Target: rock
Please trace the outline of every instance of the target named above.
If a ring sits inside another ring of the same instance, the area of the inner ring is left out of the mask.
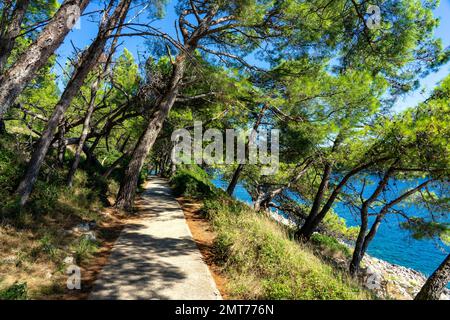
[[[80,233],[89,232],[91,228],[89,223],[84,222],[79,224],[73,229],[76,232],[82,232]]]
[[[67,265],[71,265],[75,263],[75,261],[74,257],[70,256],[66,257],[63,261],[63,263]]]
[[[95,233],[92,231],[88,232],[83,235],[87,240],[94,242],[98,241],[97,240]]]
[[[1,262],[3,264],[15,264],[17,259],[15,255],[10,255],[12,256],[8,256],[2,259]]]

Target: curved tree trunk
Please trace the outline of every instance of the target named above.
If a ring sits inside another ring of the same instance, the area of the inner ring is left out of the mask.
[[[102,176],[105,178],[107,178],[111,175],[114,170],[125,158],[129,156],[129,155],[128,151],[126,154],[125,152],[122,156],[115,160],[105,172]]]
[[[439,300],[440,297],[444,289],[450,281],[450,253],[442,263],[428,279],[417,295],[416,294],[415,300]]]
[[[9,57],[11,53],[15,43],[15,38],[19,35],[21,30],[21,26],[30,2],[30,0],[18,0],[11,16],[9,25],[5,29],[0,36],[0,74],[2,74],[6,66]]]
[[[244,164],[238,164],[238,165],[228,186],[226,192],[231,196],[233,195],[235,188],[239,180],[240,175],[244,167]]]
[[[78,7],[82,13],[91,0],[66,0],[60,7],[54,16],[37,38],[18,59],[13,66],[3,73],[0,77],[0,119],[9,109],[19,95],[33,78],[38,69],[45,65],[50,57],[61,44],[73,25],[69,19],[73,13],[75,6]]]
[[[367,206],[377,200],[378,196],[386,186],[390,175],[393,173],[393,166],[386,172],[384,180],[382,180],[372,196],[364,204],[361,210],[361,226],[355,246],[349,270],[351,275],[356,275],[360,269],[360,264],[367,251],[369,245],[374,238],[382,221],[392,207],[399,203],[420,190],[430,183],[432,179],[427,180],[415,187],[405,192],[382,207],[379,212],[368,233],[367,231],[368,227],[368,208]]]
[[[62,125],[58,135],[59,135],[58,140],[58,165],[61,167],[63,167],[64,163],[64,159],[67,146],[67,140],[65,137],[66,130],[64,125]]]
[[[96,88],[91,92],[92,94],[91,99],[89,105],[85,118],[82,131],[75,153],[75,157],[71,167],[68,173],[67,180],[67,186],[71,188],[73,184],[73,179],[81,159],[81,155],[85,141],[89,132],[91,119],[95,106]],[[95,87],[98,86],[96,81]]]
[[[87,50],[78,67],[66,87],[48,122],[46,127],[34,150],[26,172],[16,192],[19,197],[19,205],[22,206],[27,202],[37,178],[41,167],[50,145],[54,137],[55,131],[70,104],[79,91],[89,73],[97,64],[100,56],[103,51],[107,41],[119,20],[126,15],[131,0],[123,0],[117,7],[113,15],[102,25],[96,38]]]
[[[239,180],[240,176],[241,173],[245,165],[240,163],[235,171],[227,189],[226,192],[231,196],[233,195],[235,188]],[[269,106],[266,102],[259,112],[258,116],[253,126],[253,131],[257,131],[260,125],[264,115],[265,111],[268,109]],[[248,153],[250,140],[249,138],[246,142],[245,147],[245,152]]]
[[[309,241],[312,235],[329,210],[328,206],[329,200],[320,211],[320,209],[323,199],[328,189],[333,169],[334,162],[326,162],[324,168],[321,181],[317,191],[309,214],[302,227],[295,233],[295,237],[299,240],[303,242]],[[335,152],[341,144],[344,138],[342,132],[340,132],[335,139],[332,148],[331,153]]]
[[[358,235],[350,264],[349,269],[351,275],[356,275],[359,271],[360,267],[360,263],[363,257],[363,249],[366,238],[366,234],[368,226],[368,205],[365,204],[361,210],[361,220],[360,229]]]
[[[186,58],[185,54],[180,54],[177,58],[173,68],[172,74],[166,94],[162,98],[157,105],[157,110],[149,122],[145,130],[139,139],[137,144],[133,152],[132,156],[121,183],[117,197],[115,207],[127,210],[132,209],[134,199],[140,173],[146,158],[154,143],[161,129],[166,118],[175,102],[180,86],[181,81],[185,70]]]

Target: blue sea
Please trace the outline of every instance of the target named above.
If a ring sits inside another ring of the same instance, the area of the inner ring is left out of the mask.
[[[397,215],[388,215],[381,225],[376,236],[369,246],[368,251],[370,255],[388,262],[417,270],[428,276],[438,267],[450,251],[450,247],[437,240],[416,240],[412,238],[408,232],[399,226],[399,222],[405,221]],[[347,221],[347,225],[352,226],[359,225],[359,218],[353,215],[348,208],[341,204],[337,204],[334,208],[335,212]],[[242,184],[238,184],[235,190],[234,197],[251,205],[252,200],[249,194]],[[414,206],[410,206],[402,209],[412,216],[422,216],[427,213],[422,209]],[[219,176],[212,180],[215,186],[225,189],[227,185]],[[395,187],[401,189],[410,187],[405,182],[397,181]],[[371,191],[372,186],[367,188],[367,192]]]

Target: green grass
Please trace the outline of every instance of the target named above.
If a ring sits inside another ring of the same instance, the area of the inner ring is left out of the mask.
[[[0,291],[0,300],[26,300],[28,297],[28,292],[27,283],[25,282],[21,283],[17,282],[12,285]]]
[[[311,249],[292,240],[287,230],[263,214],[257,213],[245,204],[230,198],[223,192],[211,186],[211,191],[202,197],[204,202],[203,212],[210,221],[217,235],[214,247],[215,253],[222,270],[228,281],[227,285],[232,297],[240,299],[367,299],[371,296],[346,275],[336,270],[316,256]],[[190,194],[194,189],[197,194],[202,190],[206,178],[197,179],[198,173],[190,174],[188,169],[184,169],[172,179],[176,190],[187,190]],[[190,188],[177,184],[189,181]],[[182,179],[176,176],[182,175]]]
[[[326,250],[333,254],[343,254],[345,258],[350,258],[352,255],[351,249],[347,246],[341,243],[335,238],[326,235],[315,233],[311,238],[312,243],[313,243],[321,248]]]

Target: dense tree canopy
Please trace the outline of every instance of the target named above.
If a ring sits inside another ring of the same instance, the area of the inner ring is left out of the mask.
[[[194,121],[203,121],[203,132],[212,127],[224,133],[226,129],[280,129],[280,169],[273,175],[265,175],[261,163],[201,164],[204,169],[219,175],[228,182],[228,193],[232,195],[238,183],[242,183],[250,194],[255,211],[282,211],[294,225],[295,239],[307,243],[316,231],[351,240],[355,245],[349,271],[357,275],[362,260],[386,215],[396,214],[402,218],[402,226],[412,231],[414,237],[448,239],[450,156],[450,76],[443,80],[426,100],[401,112],[393,108],[397,99],[419,87],[421,77],[439,69],[449,59],[449,52],[433,34],[440,21],[432,14],[437,5],[436,1],[400,0],[371,1],[380,8],[380,24],[373,28],[367,1],[352,0],[210,0],[179,0],[176,5],[177,21],[166,29],[153,27],[154,19],[162,18],[164,1],[112,0],[108,1],[68,0],[64,1],[19,0],[1,2],[0,10],[0,139],[17,139],[27,164],[10,171],[0,161],[1,184],[6,186],[6,198],[0,200],[2,218],[35,207],[41,181],[50,180],[47,168],[63,170],[65,184],[71,189],[80,167],[87,168],[106,181],[113,179],[120,185],[113,200],[115,209],[133,210],[135,194],[143,176],[149,172],[169,177],[178,170],[172,158],[174,143],[171,136],[176,129],[194,130]],[[66,62],[55,54],[71,29],[71,6],[78,6],[80,14],[94,5],[96,10],[90,13],[97,26],[96,34],[87,47],[77,48]],[[358,217],[359,228],[349,229],[333,210],[338,202]],[[144,57],[136,57],[126,47],[129,38],[142,39],[148,50]],[[412,216],[404,208],[418,205],[427,212],[427,216]],[[399,180],[408,182],[408,188],[395,188]],[[245,143],[246,152],[252,145],[248,138]],[[58,77],[65,79],[58,86]]]

